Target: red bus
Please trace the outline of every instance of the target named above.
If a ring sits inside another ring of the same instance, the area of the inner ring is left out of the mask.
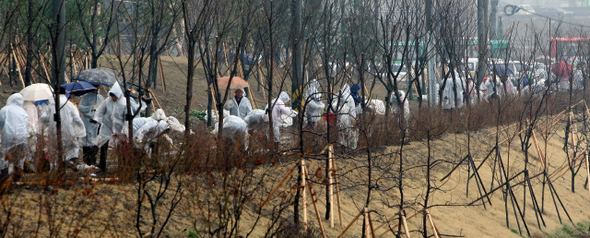
[[[559,57],[578,58],[586,58],[590,56],[590,38],[583,38],[570,37],[566,38],[555,38],[549,39],[550,45],[550,56],[553,58]]]

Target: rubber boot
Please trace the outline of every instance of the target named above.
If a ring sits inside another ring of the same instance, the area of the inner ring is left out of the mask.
[[[90,160],[91,147],[87,146],[83,146],[82,148],[83,152],[83,159],[84,163],[89,164],[87,165],[92,165],[91,160],[90,162],[91,158]]]
[[[106,144],[100,147],[100,156],[99,167],[101,172],[104,173],[106,172],[106,161],[108,149],[108,143],[106,143]]]

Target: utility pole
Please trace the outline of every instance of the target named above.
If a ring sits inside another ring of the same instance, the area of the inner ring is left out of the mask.
[[[478,65],[476,74],[477,78],[476,85],[479,87],[486,73],[485,68],[487,64],[487,34],[488,26],[487,22],[488,4],[487,6],[488,0],[478,0],[478,32],[478,54],[479,52],[478,61]]]
[[[497,27],[497,9],[499,1],[497,0],[490,0],[491,7],[490,12],[490,35],[491,33],[490,39],[498,40],[499,38],[500,40],[499,35]]]
[[[429,57],[427,65],[428,85],[428,100],[430,106],[435,106],[437,103],[436,97],[437,93],[437,89],[436,86],[438,81],[437,78],[435,54],[434,45],[434,40],[432,28],[432,10],[433,0],[426,0],[425,6],[426,8],[425,10],[427,31],[427,57]]]

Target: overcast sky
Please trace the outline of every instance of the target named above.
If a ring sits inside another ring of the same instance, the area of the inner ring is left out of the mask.
[[[527,4],[531,5],[535,7],[576,7],[574,6],[569,6],[571,1],[569,0],[500,0],[500,5],[511,4],[516,5],[523,4]]]

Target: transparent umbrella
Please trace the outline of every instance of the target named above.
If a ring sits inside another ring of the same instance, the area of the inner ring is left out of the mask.
[[[36,83],[38,84],[33,84],[26,87],[22,90],[19,92],[22,94],[25,101],[38,101],[45,100],[53,98],[53,90],[51,86],[47,84],[41,83]]]

